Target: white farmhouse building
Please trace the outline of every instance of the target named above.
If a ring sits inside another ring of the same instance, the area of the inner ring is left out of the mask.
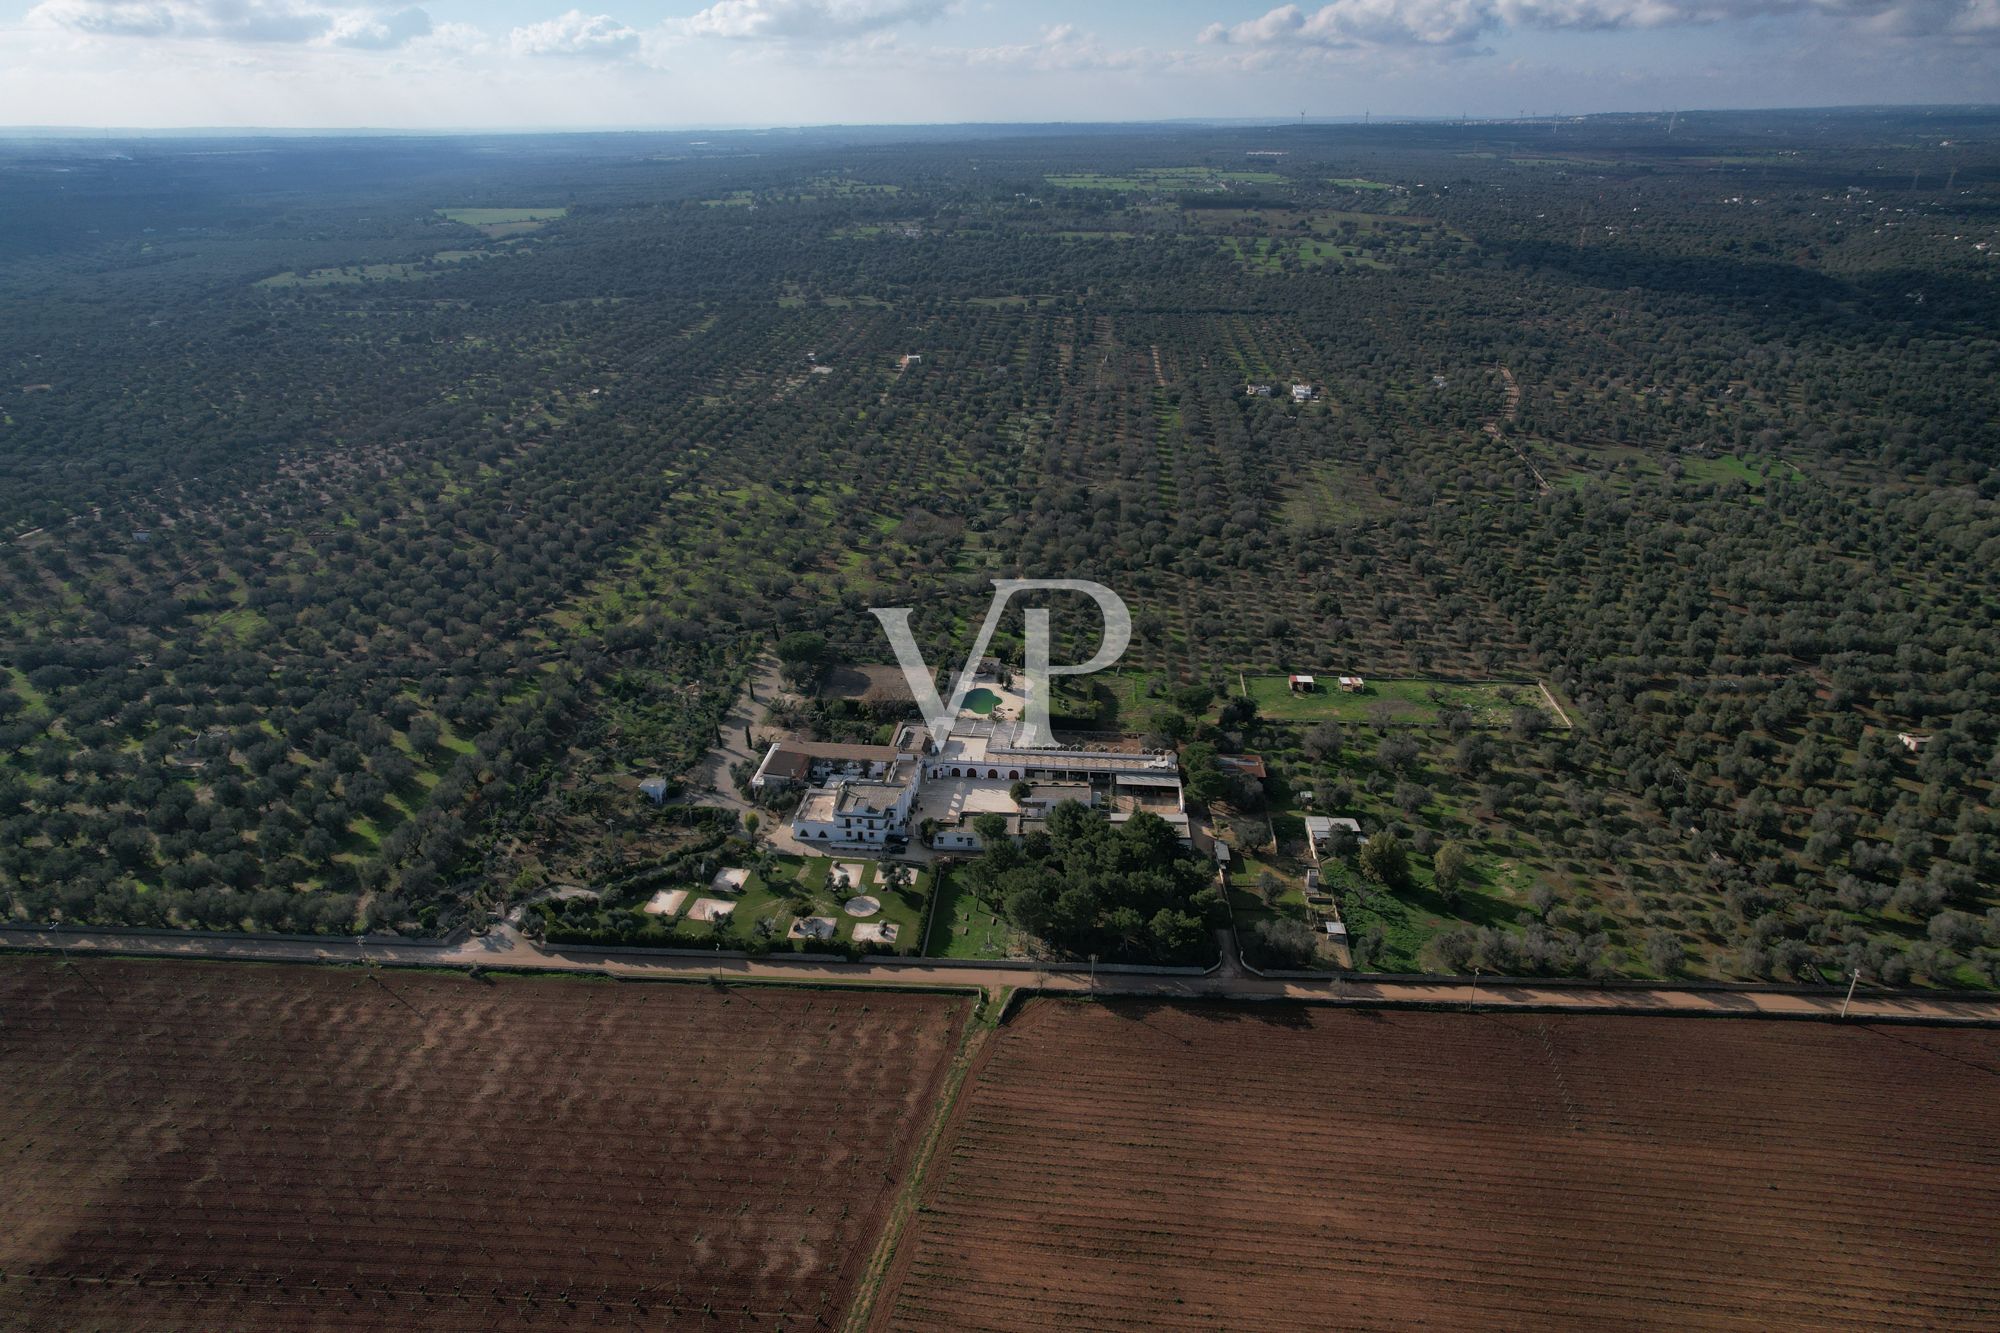
[[[1122,822],[1137,810],[1149,810],[1167,821],[1186,842],[1190,831],[1175,753],[1025,746],[1019,743],[1021,723],[963,714],[941,746],[920,723],[904,723],[891,746],[851,745],[782,741],[771,746],[750,785],[759,790],[808,786],[791,820],[792,835],[804,845],[874,846],[927,829],[934,848],[976,852],[982,845],[972,825],[983,814],[999,814],[1008,821],[1009,835],[1020,836],[1038,826],[1056,805],[1071,800],[1105,811],[1112,823]],[[1030,788],[1017,799],[1013,791],[1023,782]]]

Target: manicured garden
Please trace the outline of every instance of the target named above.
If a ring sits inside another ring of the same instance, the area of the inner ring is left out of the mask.
[[[643,877],[600,897],[536,903],[533,912],[551,942],[615,942],[655,946],[730,950],[918,953],[933,873],[928,869],[890,866],[862,856],[795,856],[755,852],[733,845],[662,876]],[[872,898],[876,910],[856,914],[846,909],[851,899]],[[894,926],[894,941],[881,940],[877,931]],[[740,872],[740,884],[717,879],[727,872]]]

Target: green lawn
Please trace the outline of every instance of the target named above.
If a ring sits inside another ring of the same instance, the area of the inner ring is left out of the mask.
[[[1353,723],[1372,723],[1380,715],[1387,723],[1426,724],[1437,721],[1447,707],[1465,709],[1484,725],[1505,725],[1516,705],[1537,708],[1557,723],[1534,682],[1466,684],[1422,679],[1370,680],[1362,693],[1341,692],[1332,675],[1319,675],[1319,689],[1311,694],[1293,694],[1285,676],[1249,676],[1248,693],[1258,704],[1260,715],[1271,720],[1306,723],[1330,720]]]
[[[926,956],[962,959],[1002,959],[1008,957],[1017,933],[991,908],[980,900],[965,886],[963,874],[947,873],[939,890],[941,895],[924,950]]]

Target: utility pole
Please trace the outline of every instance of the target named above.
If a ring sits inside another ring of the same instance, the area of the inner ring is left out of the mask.
[[[1093,999],[1095,995],[1095,967],[1098,960],[1098,955],[1094,953],[1089,956],[1090,969],[1089,980],[1090,992]]]
[[[1858,967],[1852,972],[1849,988],[1840,1011],[1840,1018],[1846,1018],[1862,970]]]
[[[1476,1001],[1478,986],[1481,974],[1480,969],[1475,968],[1473,983],[1467,1003],[1468,1012],[1473,1009]]]

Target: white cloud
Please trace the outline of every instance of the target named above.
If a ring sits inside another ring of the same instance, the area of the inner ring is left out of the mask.
[[[513,28],[509,44],[515,54],[533,57],[558,57],[578,59],[615,60],[638,55],[641,45],[641,33],[607,15],[586,15],[576,9],[540,23]]]
[[[1292,45],[1333,48],[1400,45],[1441,46],[1469,44],[1496,23],[1491,0],[1336,0],[1310,13],[1293,4],[1274,9],[1259,17],[1232,25],[1213,24],[1201,34],[1202,42],[1254,46]]]
[[[686,19],[683,28],[688,35],[746,40],[820,40],[856,37],[906,22],[925,22],[943,15],[951,0],[720,0]]]
[[[95,36],[182,39],[261,44],[319,43],[374,50],[392,49],[432,32],[428,12],[415,6],[392,11],[316,4],[306,0],[44,0],[26,15],[30,26],[55,27]]]
[[[387,50],[402,46],[416,39],[431,36],[435,29],[429,14],[419,7],[409,7],[393,12],[365,12],[340,15],[334,22],[325,39],[332,45],[365,50]]]
[[[1787,15],[1826,16],[1878,35],[1976,40],[2000,36],[2000,0],[1334,0],[1311,12],[1289,3],[1243,23],[1212,23],[1199,36],[1206,43],[1256,48],[1463,47],[1507,29],[1586,30],[1656,29]]]

